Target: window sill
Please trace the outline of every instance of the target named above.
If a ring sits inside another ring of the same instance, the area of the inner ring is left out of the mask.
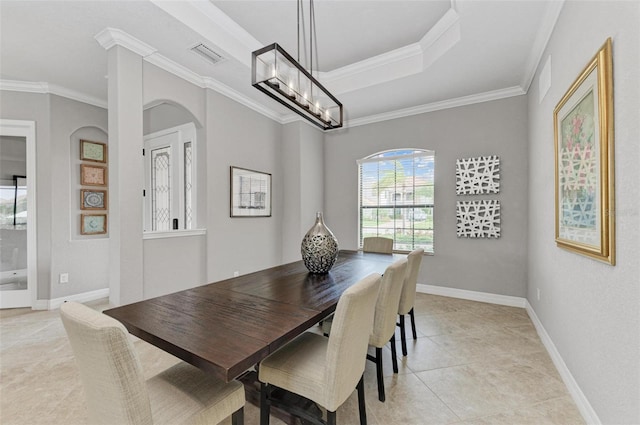
[[[179,230],[165,231],[147,232],[143,232],[143,240],[183,237],[197,236],[206,235],[206,229],[192,229],[188,230]]]

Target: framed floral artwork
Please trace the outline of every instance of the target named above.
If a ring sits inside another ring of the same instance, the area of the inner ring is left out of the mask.
[[[107,163],[107,145],[104,143],[85,140],[80,140],[80,159],[83,160],[103,163]]]
[[[100,186],[106,186],[107,182],[107,167],[93,165],[81,164],[81,185]]]
[[[557,246],[614,265],[615,261],[614,151],[613,120],[612,41],[608,39],[571,86],[554,110],[555,154],[555,239]]]

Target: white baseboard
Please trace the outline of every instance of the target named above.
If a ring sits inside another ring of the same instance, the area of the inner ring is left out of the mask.
[[[532,307],[526,298],[507,296],[431,285],[417,284],[417,292],[490,303],[515,307],[520,307],[525,308],[542,342],[550,356],[577,407],[587,424],[592,425],[601,425],[602,423],[586,397],[573,377],[553,342],[541,323]]]
[[[602,423],[586,397],[573,377],[557,349],[555,345],[538,318],[532,306],[526,301],[525,307],[528,314],[536,329],[539,336],[568,390],[577,407],[587,424],[594,425],[601,425]]]
[[[422,284],[417,284],[417,292],[429,294],[469,300],[508,306],[515,307],[525,308],[526,299],[522,297],[507,296],[482,292],[472,291],[454,288]]]
[[[33,308],[37,310],[53,310],[59,308],[65,301],[74,301],[82,303],[109,297],[109,288],[96,290],[67,296],[49,300],[37,300],[36,304]]]

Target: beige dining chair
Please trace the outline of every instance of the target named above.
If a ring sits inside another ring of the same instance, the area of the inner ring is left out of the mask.
[[[228,384],[213,378],[194,366],[181,362],[145,381],[137,352],[125,327],[118,321],[79,303],[67,302],[61,306],[61,317],[70,341],[83,384],[88,406],[89,423],[109,425],[124,424],[216,424],[231,415],[233,425],[243,424],[245,397],[243,385],[235,381]]]
[[[385,271],[381,283],[376,305],[373,329],[369,339],[369,345],[375,348],[375,356],[367,355],[367,359],[373,361],[376,365],[378,392],[378,397],[381,402],[385,402],[385,394],[382,358],[382,349],[388,342],[390,343],[393,371],[394,373],[398,373],[398,369],[395,342],[395,333],[397,313],[407,264],[407,259],[401,259],[390,265]]]
[[[268,425],[271,405],[286,408],[293,414],[314,424],[326,424],[321,418],[313,416],[305,410],[291,406],[285,407],[282,402],[271,396],[274,389],[279,388],[306,398],[327,409],[327,425],[336,425],[336,411],[357,388],[359,404],[360,421],[361,425],[366,425],[366,413],[363,376],[369,336],[372,330],[375,306],[381,279],[380,274],[371,274],[343,292],[335,309],[333,330],[328,338],[319,334],[306,332],[268,356],[259,365],[259,381],[261,382],[260,425]]]
[[[414,311],[414,307],[418,274],[423,256],[424,250],[420,248],[409,253],[407,257],[407,266],[404,279],[404,283],[400,298],[399,306],[398,310],[401,341],[402,351],[403,356],[407,356],[407,347],[405,329],[405,315],[409,313],[411,322],[413,340],[417,339]]]
[[[393,239],[389,238],[381,237],[365,237],[363,240],[363,251],[366,252],[380,253],[391,254],[393,250]]]

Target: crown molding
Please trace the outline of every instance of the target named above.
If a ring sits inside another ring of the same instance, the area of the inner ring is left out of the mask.
[[[155,53],[144,58],[143,60],[164,70],[201,88],[205,87],[204,78],[198,74],[170,59],[158,53]]]
[[[419,44],[416,43],[379,55],[320,75],[320,82],[336,95],[346,93],[416,74],[422,71],[423,54]]]
[[[528,58],[525,70],[525,74],[520,85],[526,91],[528,91],[549,41],[566,0],[556,0],[549,3],[545,14]]]
[[[110,28],[108,27],[103,30],[94,36],[97,42],[106,50],[108,50],[117,44],[143,57],[149,56],[157,51],[154,48],[123,31],[115,28]]]
[[[31,82],[11,80],[0,80],[0,90],[32,93],[51,94],[63,97],[102,108],[107,109],[107,101],[103,99],[88,95],[57,85],[44,82]]]
[[[12,80],[0,80],[0,90],[11,91],[23,92],[38,93],[44,94],[49,93],[49,87],[48,83],[44,82],[32,82]]]
[[[108,105],[106,99],[102,99],[82,93],[57,85],[53,84],[49,84],[49,93],[63,97],[81,102],[102,108],[106,110]]]
[[[205,88],[213,90],[257,112],[281,124],[285,124],[285,122],[282,115],[267,107],[255,101],[247,96],[212,78],[204,77]]]
[[[461,40],[460,15],[454,10],[453,6],[443,16],[419,42],[422,49],[423,57],[422,70],[426,69],[434,63],[447,52],[452,48]]]
[[[485,102],[507,98],[527,94],[520,86],[515,86],[508,88],[495,90],[493,91],[431,103],[380,114],[350,120],[345,123],[345,127],[353,127],[420,114]]]
[[[421,72],[430,66],[460,41],[460,15],[451,7],[420,41],[337,69],[319,74],[320,81],[334,93],[341,94],[398,79]]]

